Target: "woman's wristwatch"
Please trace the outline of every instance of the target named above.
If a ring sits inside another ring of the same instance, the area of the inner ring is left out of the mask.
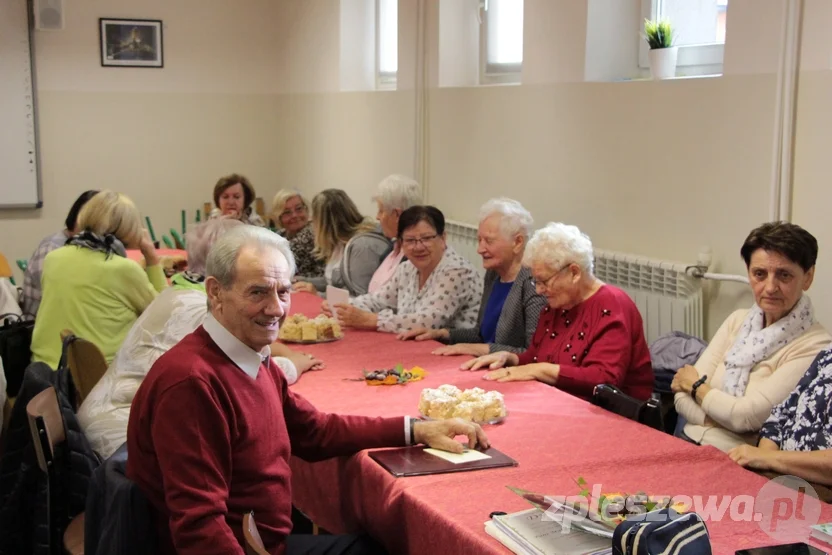
[[[703,375],[700,379],[696,381],[693,385],[690,393],[692,398],[695,400],[696,398],[696,393],[699,387],[704,384],[707,380],[707,375]]]

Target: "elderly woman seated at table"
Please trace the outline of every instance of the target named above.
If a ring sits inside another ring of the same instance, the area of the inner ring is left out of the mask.
[[[796,476],[813,483],[826,502],[832,501],[832,474],[829,470],[832,464],[832,408],[829,401],[832,395],[832,344],[817,356],[794,390],[784,402],[776,406],[760,430],[759,446],[743,445],[733,448],[729,453],[731,458],[743,466],[761,471]]]
[[[42,361],[56,369],[62,348],[60,333],[66,329],[98,346],[108,362],[112,360],[130,329],[138,317],[167,285],[154,245],[142,227],[140,213],[132,201],[124,195],[111,191],[101,191],[90,199],[79,214],[78,228],[82,231],[70,239],[66,245],[49,253],[44,260],[42,279],[42,299],[34,327],[31,347],[34,361]],[[140,249],[146,261],[146,269],[126,257],[125,247]]]
[[[816,238],[797,225],[781,222],[762,224],[751,232],[740,250],[746,265],[755,303],[751,310],[737,310],[724,322],[695,366],[685,366],[678,371],[672,383],[677,411],[687,422],[678,435],[694,443],[712,445],[724,451],[745,443],[756,444],[758,432],[774,407],[787,397],[817,354],[832,338],[815,318],[810,298],[803,293],[812,285],[818,249]]]
[[[282,189],[273,198],[272,217],[276,224],[278,233],[285,237],[289,241],[296,263],[298,275],[313,277],[320,277],[324,275],[325,264],[312,254],[315,246],[313,229],[306,200],[298,191],[291,189]]]
[[[486,270],[483,293],[476,328],[436,329],[418,328],[401,334],[399,338],[418,340],[436,339],[451,344],[433,351],[438,355],[470,355],[479,356],[499,351],[522,352],[528,348],[539,319],[540,313],[547,300],[536,292],[529,268],[521,264],[533,223],[531,215],[519,202],[505,198],[491,199],[481,208],[478,233],[478,253],[482,258],[483,266]]]
[[[596,278],[593,273],[593,250],[591,240],[576,227],[560,223],[550,223],[535,233],[527,246],[524,261],[530,268],[537,289],[547,300],[529,348],[520,354],[504,351],[483,356],[461,365],[463,370],[492,369],[484,378],[503,382],[537,380],[552,385],[579,397],[589,399],[596,384],[612,384],[634,398],[645,400],[652,396],[653,376],[649,352],[644,335],[642,318],[633,302],[625,292]]]
[[[403,211],[413,206],[422,205],[422,199],[421,188],[417,182],[411,178],[395,174],[386,177],[379,183],[377,194],[374,198],[378,206],[377,219],[384,235],[394,243],[388,255],[383,260],[373,275],[368,288],[368,293],[375,293],[393,276],[400,263],[404,262],[404,253],[400,244],[397,240],[399,219]]]
[[[447,245],[444,231],[445,221],[443,213],[433,206],[415,206],[404,211],[399,218],[398,237],[407,260],[398,266],[392,278],[376,293],[370,293],[351,300],[351,305],[339,304],[334,307],[342,325],[356,328],[398,333],[414,328],[473,327],[476,322],[482,283],[472,265]],[[325,302],[322,307],[327,314],[331,310]]]
[[[222,217],[234,219],[253,225],[262,226],[266,225],[262,218],[254,211],[252,205],[256,198],[256,193],[250,181],[245,177],[236,173],[220,178],[214,188],[213,197],[215,206],[208,217],[212,219]]]
[[[298,276],[293,290],[314,293],[325,290],[327,285],[349,289],[350,295],[359,295],[367,292],[369,284],[374,273],[390,248],[390,243],[380,230],[377,222],[363,216],[345,191],[338,189],[327,189],[315,196],[312,201],[315,248],[313,253],[318,259],[326,261],[324,277]]]
[[[189,270],[172,276],[172,285],[158,296],[137,320],[107,371],[85,399],[78,412],[79,422],[93,449],[106,459],[126,441],[127,425],[132,401],[139,387],[156,360],[202,324],[207,314],[207,297],[204,284],[207,255],[215,241],[227,231],[244,224],[237,219],[216,219],[203,223],[187,234]],[[292,352],[282,346],[273,346],[272,355],[284,355],[275,359],[290,384],[295,382],[301,373],[319,362],[307,356]]]

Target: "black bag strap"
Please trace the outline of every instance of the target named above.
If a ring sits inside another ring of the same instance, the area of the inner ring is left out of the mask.
[[[68,348],[77,338],[75,335],[70,333],[63,339],[62,346],[61,356],[58,365],[57,369],[67,368],[67,364]]]

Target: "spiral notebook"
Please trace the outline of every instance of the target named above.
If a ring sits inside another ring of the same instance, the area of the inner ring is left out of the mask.
[[[479,470],[484,469],[517,466],[518,462],[493,447],[483,451],[475,450],[466,450],[461,456],[420,446],[410,446],[401,448],[370,451],[369,456],[384,468],[396,477],[425,475]]]

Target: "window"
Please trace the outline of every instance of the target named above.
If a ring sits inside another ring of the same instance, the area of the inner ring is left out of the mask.
[[[523,0],[482,0],[480,7],[481,26],[480,33],[480,49],[481,83],[519,83],[523,57]]]
[[[398,63],[398,0],[376,0],[376,82],[378,89],[395,89]]]
[[[704,73],[721,73],[725,41],[728,0],[644,0],[644,17],[654,19],[669,19],[676,30],[675,44],[679,46],[678,67],[700,66]],[[647,68],[647,45],[642,38],[640,50],[640,65]]]

